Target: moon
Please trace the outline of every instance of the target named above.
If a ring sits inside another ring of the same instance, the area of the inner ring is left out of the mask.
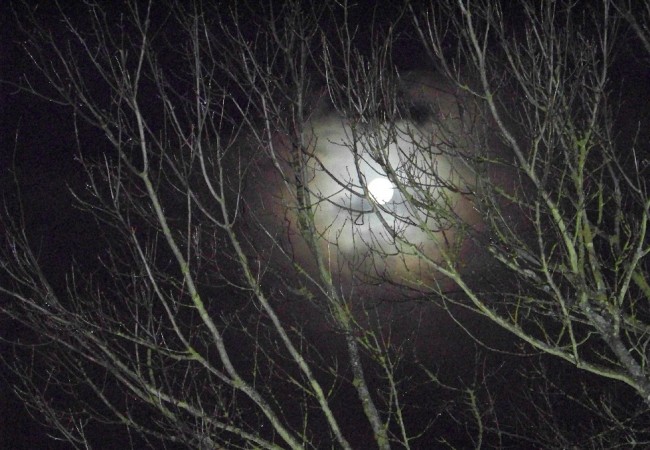
[[[386,178],[382,177],[378,177],[368,183],[368,190],[373,199],[379,204],[382,205],[387,203],[393,198],[394,192],[394,185]]]

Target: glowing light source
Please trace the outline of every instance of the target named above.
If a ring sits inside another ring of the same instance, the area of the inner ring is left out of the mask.
[[[368,189],[370,194],[373,198],[378,204],[384,204],[388,202],[392,199],[393,195],[394,187],[390,180],[383,177],[379,177],[371,181],[368,185]]]

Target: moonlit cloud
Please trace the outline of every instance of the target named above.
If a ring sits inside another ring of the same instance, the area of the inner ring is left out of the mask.
[[[440,261],[441,249],[450,250],[450,246],[462,248],[454,222],[459,219],[471,225],[478,223],[478,215],[472,205],[471,190],[474,177],[460,154],[468,154],[468,141],[464,136],[465,123],[456,98],[436,85],[432,76],[419,74],[410,78],[405,89],[407,99],[428,113],[414,118],[407,117],[394,123],[369,125],[348,120],[334,112],[314,114],[304,138],[309,144],[307,187],[311,195],[320,248],[334,272],[347,279],[353,277],[369,280],[383,279],[424,289],[440,281],[439,276],[423,261],[419,252],[436,261]],[[256,207],[267,208],[273,204],[273,215],[267,219],[288,238],[284,245],[290,247],[296,260],[309,267],[312,257],[307,246],[301,242],[292,196],[278,176],[266,174],[274,189],[259,194],[264,201]],[[283,149],[283,140],[274,143],[276,155]],[[277,171],[277,167],[268,166],[270,171]]]

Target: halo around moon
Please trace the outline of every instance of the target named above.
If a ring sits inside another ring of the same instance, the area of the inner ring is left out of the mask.
[[[443,281],[430,264],[440,262],[442,252],[453,252],[458,255],[458,264],[470,271],[478,257],[466,258],[469,251],[474,252],[464,230],[481,227],[480,214],[473,203],[473,174],[463,159],[474,151],[469,136],[476,117],[459,103],[459,98],[432,73],[407,73],[400,81],[405,104],[412,109],[394,123],[378,123],[376,129],[342,116],[329,104],[326,95],[315,107],[301,139],[310,146],[304,153],[305,185],[310,195],[314,225],[320,251],[342,286],[354,286],[376,296],[390,295],[389,285],[406,286],[422,291],[438,288]],[[287,260],[301,265],[307,273],[317,273],[312,248],[304,236],[297,210],[296,193],[288,181],[293,180],[291,161],[295,161],[295,149],[289,136],[277,133],[263,150],[270,157],[251,186],[248,205],[276,248],[280,247]],[[386,167],[399,183],[400,189],[386,176]],[[382,207],[378,212],[368,202],[373,202]],[[455,226],[463,222],[462,230]]]

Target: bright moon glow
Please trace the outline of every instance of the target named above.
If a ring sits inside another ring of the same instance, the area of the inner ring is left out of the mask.
[[[373,180],[368,184],[368,189],[371,195],[375,200],[378,204],[384,204],[390,201],[393,196],[393,192],[394,188],[392,183],[386,178],[381,177]]]

